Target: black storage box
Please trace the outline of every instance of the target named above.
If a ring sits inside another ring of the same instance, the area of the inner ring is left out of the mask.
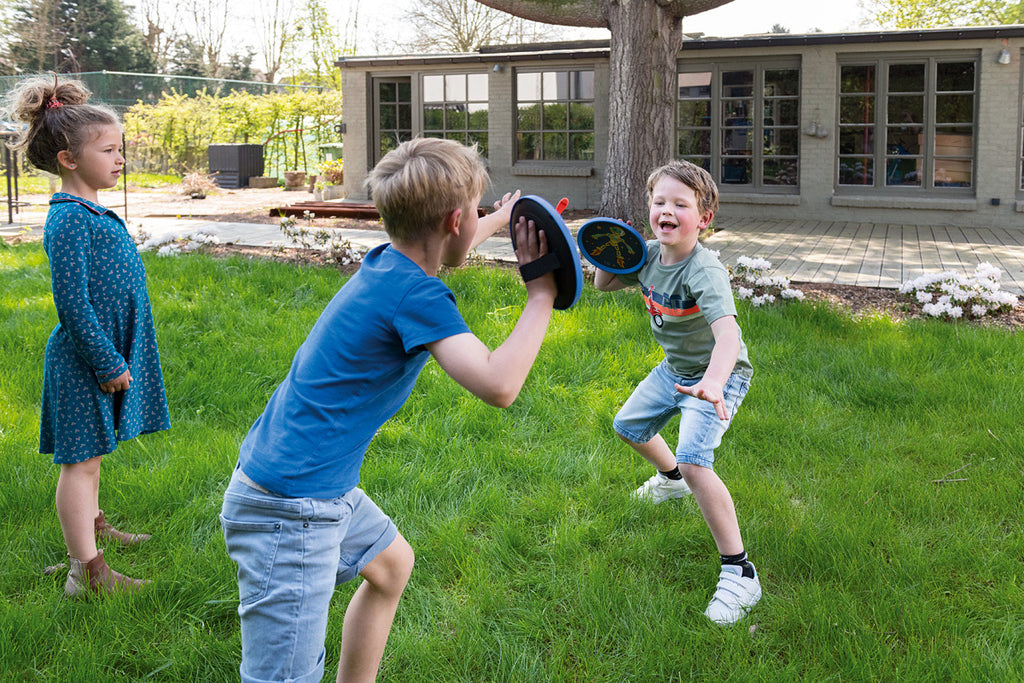
[[[239,188],[248,186],[250,177],[262,176],[264,172],[263,145],[258,144],[211,144],[208,149],[209,171],[218,186],[224,188]]]

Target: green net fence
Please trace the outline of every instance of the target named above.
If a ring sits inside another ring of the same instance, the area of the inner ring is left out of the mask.
[[[233,91],[261,95],[302,91],[323,91],[321,86],[276,84],[261,82],[188,76],[102,71],[60,75],[83,81],[92,92],[95,99],[122,113],[130,107],[140,102],[154,104],[166,93],[173,92],[189,96],[194,96],[204,92],[211,95],[226,95]],[[0,89],[5,93],[30,75],[0,76]]]

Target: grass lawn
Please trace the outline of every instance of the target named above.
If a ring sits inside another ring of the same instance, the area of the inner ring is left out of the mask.
[[[159,188],[177,184],[181,182],[181,176],[173,175],[142,173],[134,173],[128,172],[129,191],[132,187],[145,188]],[[55,185],[51,185],[51,177],[41,174],[28,174],[20,176],[18,180],[20,194],[48,194],[59,189],[60,185],[58,180]],[[111,191],[120,191],[124,189],[124,178],[122,177]]]
[[[362,486],[394,520],[417,552],[417,563],[393,627],[380,677],[384,681],[1016,681],[1024,679],[1024,586],[1022,526],[1024,335],[940,322],[860,318],[813,302],[754,309],[740,302],[740,322],[755,368],[754,383],[717,455],[716,469],[733,493],[748,551],[760,570],[765,599],[735,628],[716,627],[702,616],[719,571],[714,545],[692,498],[655,505],[633,503],[628,494],[653,472],[612,433],[611,417],[660,356],[637,292],[598,293],[589,285],[572,311],[556,313],[537,363],[518,401],[507,411],[486,407],[429,362],[406,406],[380,432],[367,454]],[[45,342],[55,322],[46,259],[39,244],[0,248],[0,541],[5,565],[0,577],[0,670],[4,681],[236,681],[240,647],[234,567],[225,554],[217,514],[241,439],[290,365],[292,355],[343,278],[334,270],[251,260],[145,256],[173,424],[172,430],[125,443],[104,463],[100,500],[111,521],[128,531],[149,531],[155,538],[137,550],[106,549],[112,568],[155,581],[142,595],[79,603],[62,597],[64,574],[42,574],[66,554],[52,503],[58,468],[37,451],[38,409]],[[492,348],[508,334],[526,297],[514,271],[470,267],[444,274],[471,328]],[[342,614],[355,584],[337,590],[328,635],[328,681],[336,669]]]

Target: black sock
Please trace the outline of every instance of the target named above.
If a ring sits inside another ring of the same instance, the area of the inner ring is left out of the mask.
[[[753,565],[749,562],[746,551],[733,555],[720,555],[721,565],[730,565],[742,567],[742,577],[750,579],[754,578],[755,574]]]
[[[659,470],[659,472],[666,477],[671,480],[681,480],[683,477],[677,465],[676,467],[669,471],[663,471]]]

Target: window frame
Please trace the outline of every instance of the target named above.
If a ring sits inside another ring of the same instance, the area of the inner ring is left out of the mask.
[[[489,129],[490,125],[490,74],[483,70],[466,70],[456,72],[444,71],[423,73],[419,74],[419,97],[417,101],[419,132],[423,137],[437,137],[456,140],[466,145],[483,141],[480,148],[481,157],[488,158],[490,153]],[[448,113],[450,105],[465,105],[464,125],[460,127],[449,126]],[[440,129],[427,128],[427,107],[441,105],[442,124]],[[427,82],[429,78],[441,78],[442,100],[427,99]],[[460,98],[449,97],[449,80],[452,76],[464,78],[464,97]],[[472,126],[472,113],[470,108],[474,105],[482,105],[486,116],[486,124],[483,128]],[[475,76],[482,78],[484,90],[482,99],[472,97],[470,79]]]
[[[373,145],[371,149],[371,157],[374,166],[387,153],[382,148],[383,137],[385,133],[395,132],[396,145],[417,136],[416,123],[413,116],[413,109],[416,105],[416,94],[413,85],[414,79],[408,75],[395,75],[374,76],[371,80],[372,94],[373,135]],[[384,128],[382,120],[384,106],[395,107],[395,126]],[[382,85],[394,85],[396,89],[396,96],[394,100],[382,101],[381,96],[381,89]],[[401,126],[401,108],[404,106],[409,108],[409,127]],[[401,86],[409,87],[409,98],[406,100],[401,97]]]
[[[512,76],[512,159],[514,167],[527,165],[576,166],[583,168],[592,168],[597,154],[596,97],[596,68],[592,65],[567,65],[556,67],[517,67]],[[567,74],[567,96],[563,99],[546,99],[543,90],[544,77],[550,75]],[[542,84],[540,99],[520,99],[520,75],[538,74]],[[545,158],[545,135],[565,134],[566,138],[566,154],[564,158]],[[571,108],[574,103],[589,105],[591,113],[591,128],[573,128],[570,124],[572,119]],[[520,110],[523,103],[538,104],[540,114],[537,128],[521,129],[520,124]],[[544,119],[544,112],[548,106],[565,103],[566,107],[565,127],[549,127]],[[590,158],[571,159],[572,137],[579,135],[591,135]],[[540,142],[540,158],[521,158],[521,138],[523,134],[539,136]],[[590,74],[590,98],[573,97],[573,74]]]
[[[673,158],[708,157],[711,175],[718,186],[720,194],[766,194],[799,195],[802,160],[802,143],[800,131],[801,114],[803,106],[803,76],[802,61],[799,55],[758,59],[741,59],[717,61],[712,63],[692,61],[677,62],[676,77],[677,89],[676,93],[672,150]],[[726,102],[742,98],[723,96],[723,73],[753,71],[751,127],[751,181],[747,183],[728,183],[723,181],[724,160],[741,156],[725,154],[724,137],[727,130],[739,130],[726,126],[723,118]],[[679,97],[678,76],[687,74],[711,73],[709,116],[710,126],[680,126],[680,102],[699,100]],[[795,96],[765,96],[765,75],[767,71],[795,70],[797,81]],[[792,159],[796,165],[794,185],[764,183],[764,168],[765,158]],[[765,107],[767,100],[795,99],[797,111],[795,123],[765,125]],[[766,155],[764,151],[765,134],[767,130],[778,131],[790,131],[796,135],[797,147],[795,155]],[[707,154],[691,155],[679,155],[681,130],[706,130],[711,144]]]
[[[1016,193],[1018,200],[1024,198],[1024,68],[1019,68],[1019,79],[1018,92],[1020,96],[1018,103],[1018,115],[1017,119],[1018,123],[1018,165],[1017,174],[1018,184],[1016,189]],[[1024,49],[1018,51],[1016,63],[1021,64],[1021,59],[1024,59]]]
[[[834,173],[834,192],[844,195],[870,194],[877,196],[962,198],[975,197],[977,190],[981,56],[979,50],[841,55],[837,60],[836,77],[836,145]],[[890,89],[890,66],[924,64],[923,116],[920,125],[923,137],[920,154],[906,155],[908,159],[921,159],[921,184],[887,184],[888,167],[899,155],[892,155],[888,149],[889,132],[893,125],[889,120],[889,98],[903,96],[903,92]],[[841,150],[843,130],[856,124],[842,122],[843,68],[856,66],[873,67],[875,82],[873,97],[873,150],[870,154],[842,155]],[[937,99],[939,95],[961,94],[969,91],[938,91],[937,77],[939,64],[970,62],[973,66],[973,89],[969,92],[973,99],[971,123],[937,123]],[[935,179],[936,160],[958,158],[947,154],[938,154],[936,135],[950,126],[971,127],[970,170],[970,186],[940,186]],[[871,184],[842,184],[841,164],[843,159],[853,156],[870,157],[873,164]]]

